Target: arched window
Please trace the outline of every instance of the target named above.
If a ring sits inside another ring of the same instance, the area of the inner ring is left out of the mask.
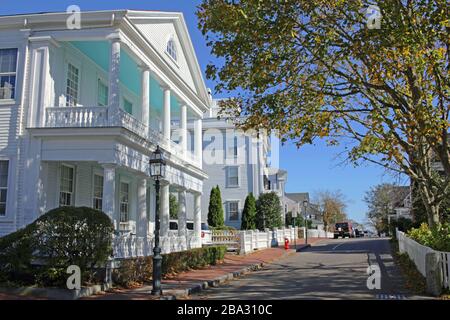
[[[177,52],[175,42],[173,38],[172,37],[168,40],[167,44],[166,51],[169,55],[171,57],[176,61],[177,61]]]

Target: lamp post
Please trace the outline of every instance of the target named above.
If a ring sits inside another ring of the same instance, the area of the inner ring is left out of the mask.
[[[308,201],[306,200],[303,201],[304,211],[304,222],[305,228],[304,226],[305,234],[305,244],[308,244],[307,225],[307,211]]]
[[[164,159],[163,155],[158,145],[156,149],[152,156],[149,162],[150,166],[150,175],[155,181],[156,202],[155,205],[155,245],[153,249],[153,274],[152,285],[153,283],[151,294],[154,295],[162,295],[161,283],[162,271],[162,260],[160,244],[160,179],[165,176],[165,171],[166,163]]]

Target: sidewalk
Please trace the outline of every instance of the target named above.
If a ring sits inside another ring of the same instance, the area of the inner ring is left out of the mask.
[[[242,256],[231,254],[226,255],[223,263],[202,269],[194,270],[180,273],[170,279],[163,279],[162,286],[164,297],[162,298],[171,299],[182,298],[207,288],[216,286],[226,281],[262,267],[264,265],[295,253],[295,243],[290,243],[290,249],[286,250],[281,246],[277,248],[272,248],[261,250]],[[158,299],[149,294],[152,288],[150,284],[134,289],[116,289],[99,295],[83,298],[85,300],[99,299],[100,300],[143,300]],[[297,249],[305,248],[304,239],[297,239]],[[324,239],[318,238],[307,239],[310,245]]]

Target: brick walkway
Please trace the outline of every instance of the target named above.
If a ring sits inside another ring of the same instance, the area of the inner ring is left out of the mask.
[[[164,295],[181,297],[187,295],[186,290],[201,286],[205,283],[229,276],[233,273],[241,272],[245,269],[263,265],[280,259],[295,252],[295,243],[290,243],[290,249],[286,250],[282,247],[265,249],[253,252],[253,253],[241,256],[233,254],[227,254],[223,262],[217,265],[195,270],[180,273],[168,279],[164,279],[162,283]],[[145,285],[141,287],[130,289],[114,289],[105,293],[89,297],[82,299],[93,300],[91,299],[110,300],[151,300],[156,298],[149,294],[151,290],[151,285]],[[0,293],[0,300],[33,299],[37,298],[25,297]],[[304,248],[304,239],[297,239],[297,248]],[[310,238],[307,243],[312,244],[324,239],[314,238]]]

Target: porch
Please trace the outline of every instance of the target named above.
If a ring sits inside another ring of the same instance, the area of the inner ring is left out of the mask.
[[[152,255],[154,244],[155,212],[155,193],[154,182],[150,177],[124,166],[113,164],[106,164],[90,161],[42,161],[40,174],[41,188],[44,192],[39,193],[38,206],[41,213],[62,206],[85,206],[94,208],[102,211],[109,215],[114,224],[115,232],[113,243],[114,258],[123,258]],[[199,203],[200,193],[184,184],[175,183],[169,179],[163,182],[160,192],[161,249],[163,253],[177,252],[201,246],[200,232],[201,214]],[[179,206],[178,219],[179,228],[175,231],[169,230],[169,196],[172,192],[177,194]],[[188,216],[194,219],[194,230],[187,230],[186,223]],[[192,197],[194,205],[190,208],[186,206],[188,196]]]

